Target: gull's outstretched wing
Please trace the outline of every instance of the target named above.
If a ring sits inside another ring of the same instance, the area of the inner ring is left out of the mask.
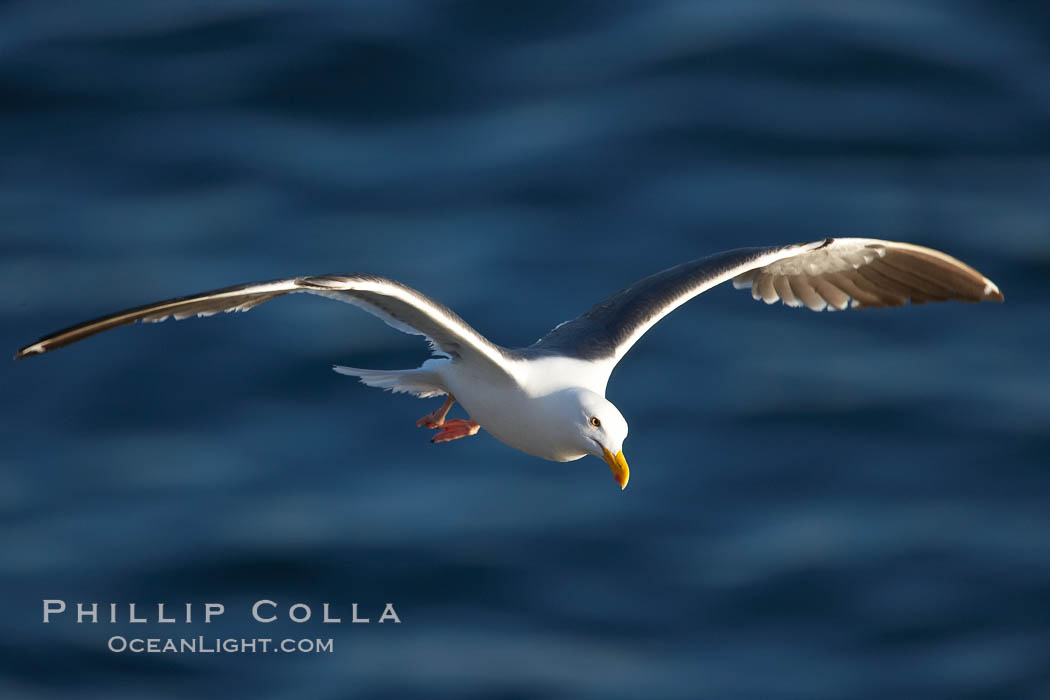
[[[486,339],[446,306],[394,280],[370,275],[326,275],[285,279],[246,284],[158,302],[97,318],[48,335],[20,350],[15,359],[43,353],[75,342],[105,330],[139,321],[156,322],[172,317],[178,320],[193,316],[208,316],[219,312],[246,311],[266,301],[286,294],[303,292],[320,295],[355,305],[378,317],[391,326],[406,333],[426,336],[437,351],[454,359],[485,362],[506,371],[506,356],[504,350]]]
[[[733,278],[736,288],[751,287],[753,297],[771,304],[779,299],[791,306],[806,306],[813,310],[895,306],[952,300],[975,302],[984,300],[1003,301],[1003,296],[996,285],[977,271],[945,253],[916,245],[873,239],[828,239],[781,247],[736,249],[688,262],[647,277],[603,301],[575,319],[559,325],[529,349],[534,352],[547,352],[595,361],[609,360],[609,371],[648,329],[677,307],[714,286]]]

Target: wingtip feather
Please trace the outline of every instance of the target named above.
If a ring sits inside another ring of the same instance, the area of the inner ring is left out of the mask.
[[[1004,302],[1004,296],[996,284],[985,277],[984,299],[990,301],[1000,303]]]
[[[38,342],[18,350],[13,357],[14,361],[31,355],[42,354],[46,351],[43,344]]]

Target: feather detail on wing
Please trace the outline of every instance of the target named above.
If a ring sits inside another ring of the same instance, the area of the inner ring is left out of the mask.
[[[647,330],[677,307],[714,286],[732,279],[737,288],[751,287],[753,297],[771,304],[779,300],[791,306],[805,306],[814,310],[885,306],[953,300],[975,302],[984,300],[1003,301],[1003,296],[996,285],[971,267],[939,251],[909,244],[871,239],[828,239],[781,247],[736,249],[678,265],[646,278],[604,300],[580,316],[558,326],[526,350],[534,354],[551,353],[606,363],[610,371]]]
[[[829,239],[826,244],[816,249],[781,259],[764,266],[750,269],[735,276],[733,282],[736,288],[751,288],[753,298],[770,304],[780,300],[786,305],[798,307],[805,306],[813,311],[895,306],[954,300],[970,302],[1003,301],[1003,296],[996,285],[977,271],[945,253],[916,245],[873,239]]]
[[[436,352],[454,359],[475,360],[507,370],[505,351],[482,336],[446,306],[401,283],[382,277],[366,275],[327,275],[284,279],[246,284],[149,304],[94,319],[51,334],[20,350],[14,358],[44,353],[109,329],[139,321],[158,322],[172,317],[179,320],[193,316],[207,316],[220,312],[246,311],[268,300],[291,293],[310,293],[353,304],[376,316],[397,330],[427,337]]]

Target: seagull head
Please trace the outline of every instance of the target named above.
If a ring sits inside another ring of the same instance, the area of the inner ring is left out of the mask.
[[[622,445],[628,433],[628,424],[620,412],[613,404],[597,393],[587,390],[578,390],[577,394],[578,400],[578,408],[574,422],[578,444],[584,452],[602,459],[610,468],[615,479],[623,490],[629,481],[629,469],[622,450]]]

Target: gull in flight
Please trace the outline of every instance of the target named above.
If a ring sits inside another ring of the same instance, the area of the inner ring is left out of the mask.
[[[335,366],[334,371],[359,378],[365,385],[426,397],[447,396],[442,406],[419,420],[416,425],[438,431],[431,442],[445,442],[476,434],[481,427],[507,445],[543,459],[564,462],[592,455],[605,461],[622,490],[628,484],[629,468],[621,449],[629,428],[619,410],[604,397],[608,380],[618,362],[648,329],[676,308],[705,291],[731,279],[736,288],[750,288],[753,299],[816,310],[896,306],[953,300],[971,302],[1004,300],[998,287],[976,270],[940,251],[905,243],[860,238],[826,239],[787,246],[742,248],[683,263],[643,279],[604,300],[581,315],[559,325],[529,347],[509,349],[489,341],[446,306],[395,280],[369,275],[323,275],[250,283],[150,304],[100,317],[48,335],[18,351],[15,359],[45,353],[114,327],[141,321],[153,322],[248,309],[288,293],[307,292],[358,306],[398,330],[428,338],[435,356],[414,369],[382,370]],[[448,419],[449,410],[457,400],[468,413],[468,419]]]

